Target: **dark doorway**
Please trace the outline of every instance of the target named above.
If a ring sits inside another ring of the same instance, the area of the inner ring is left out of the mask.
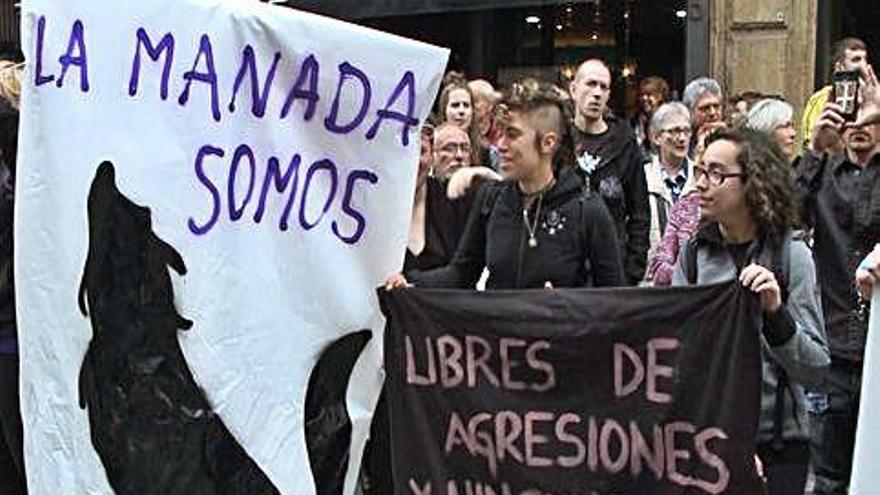
[[[638,80],[648,76],[662,76],[674,91],[680,91],[685,83],[686,0],[638,1],[589,0],[552,5],[362,19],[357,22],[385,31],[447,47],[453,50],[448,69],[462,71],[470,78],[483,77],[502,86],[523,76],[532,76],[565,85],[580,61],[594,57],[604,59],[612,69],[615,78],[612,106],[621,113],[629,113],[633,108]]]
[[[880,63],[880,31],[876,22],[880,17],[880,3],[876,0],[846,0],[837,2],[819,2],[817,41],[817,56],[815,84],[817,89],[827,83],[830,78],[832,49],[834,42],[846,37],[856,37],[862,39],[868,46],[869,61],[875,65]]]

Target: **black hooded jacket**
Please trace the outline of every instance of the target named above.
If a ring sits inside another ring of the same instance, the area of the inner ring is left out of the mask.
[[[516,182],[508,181],[484,184],[478,192],[470,212],[463,236],[450,265],[430,271],[411,271],[405,275],[415,286],[438,288],[473,288],[485,266],[490,270],[486,289],[517,289],[542,288],[547,281],[558,287],[623,286],[623,275],[613,221],[602,201],[595,195],[585,194],[582,176],[570,169],[560,173],[554,186],[531,204],[528,216],[530,224],[538,213],[535,230],[536,246],[529,246],[529,230],[524,219],[522,196]]]
[[[603,134],[588,134],[574,128],[575,151],[579,167],[587,177],[591,190],[602,197],[614,221],[618,236],[618,244],[621,250],[626,280],[631,285],[636,285],[643,279],[646,267],[649,242],[649,208],[647,186],[643,165],[643,155],[632,131],[626,122],[610,117],[606,117],[608,128]]]

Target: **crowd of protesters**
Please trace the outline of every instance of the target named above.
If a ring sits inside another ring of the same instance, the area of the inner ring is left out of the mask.
[[[683,88],[681,101],[670,101],[670,86],[660,77],[649,77],[640,82],[637,114],[631,119],[620,118],[608,106],[613,81],[611,68],[598,58],[583,61],[567,87],[534,80],[519,81],[497,93],[484,81],[475,81],[483,97],[471,90],[468,107],[484,107],[468,121],[455,119],[454,99],[440,97],[439,117],[469,130],[470,145],[484,157],[447,174],[437,133],[422,142],[427,151],[419,163],[420,175],[435,176],[436,202],[423,203],[426,180],[419,180],[407,259],[431,258],[430,264],[410,264],[386,281],[388,290],[407,286],[504,289],[698,284],[737,280],[759,297],[761,311],[762,385],[755,467],[770,494],[803,494],[809,487],[815,495],[847,493],[852,461],[871,288],[880,276],[880,90],[864,42],[850,37],[835,44],[833,60],[834,72],[857,71],[860,82],[856,108],[849,116],[829,85],[810,97],[800,122],[792,105],[779,95],[767,95],[758,87],[725,100],[724,87],[709,77],[696,78]],[[803,140],[797,141],[799,122]]]
[[[737,280],[760,299],[762,358],[761,410],[754,466],[771,494],[803,494],[811,471],[814,494],[846,493],[850,475],[867,327],[868,300],[880,274],[880,90],[863,42],[849,37],[835,45],[834,71],[858,71],[861,89],[855,114],[847,116],[830,85],[812,95],[799,122],[792,105],[779,95],[764,95],[759,87],[726,100],[720,83],[708,77],[697,78],[683,88],[681,101],[670,101],[670,86],[659,76],[642,80],[636,116],[627,120],[608,108],[614,74],[602,59],[584,60],[567,86],[529,79],[516,82],[499,93],[489,82],[451,73],[444,79],[433,121],[422,126],[420,158],[404,270],[387,278],[388,289],[411,286],[471,289],[546,289],[585,287],[685,285]],[[0,68],[0,434],[0,494],[25,493],[12,262],[12,211],[21,66],[4,64]],[[392,493],[386,410],[380,399],[362,481],[365,493]]]

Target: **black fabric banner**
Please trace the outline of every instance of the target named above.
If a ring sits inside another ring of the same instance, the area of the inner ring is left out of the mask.
[[[756,494],[760,492],[752,458],[758,422],[761,370],[756,299],[736,283],[695,288],[473,292],[411,289],[379,293],[388,324],[385,344],[388,396],[390,402],[395,491],[399,495],[593,495],[710,493]]]

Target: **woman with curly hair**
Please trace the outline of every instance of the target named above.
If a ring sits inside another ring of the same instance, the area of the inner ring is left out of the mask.
[[[552,287],[614,286],[623,284],[623,274],[613,221],[601,198],[584,192],[584,179],[573,165],[573,144],[568,107],[551,85],[530,80],[515,85],[503,99],[502,134],[498,144],[503,181],[485,183],[477,190],[464,232],[452,261],[444,267],[428,271],[414,271],[390,277],[385,284],[389,289],[408,285],[408,281],[424,287],[473,288],[484,268],[489,267],[486,289],[520,289]]]
[[[717,283],[737,279],[745,289],[754,292],[759,299],[761,312],[760,325],[762,364],[761,410],[756,451],[770,494],[803,494],[809,465],[809,439],[803,387],[819,383],[830,361],[820,306],[817,299],[815,269],[811,253],[803,239],[793,229],[797,222],[797,208],[792,172],[778,146],[765,134],[751,130],[721,130],[710,137],[700,165],[694,167],[702,225],[693,240],[683,247],[673,278],[673,285]]]

